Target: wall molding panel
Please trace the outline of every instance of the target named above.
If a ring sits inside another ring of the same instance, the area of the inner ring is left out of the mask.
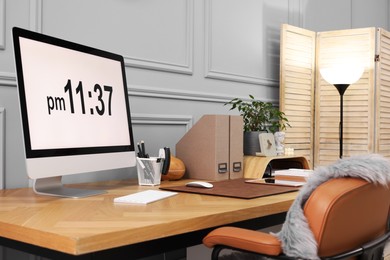
[[[389,32],[390,30],[390,4],[388,1],[387,3],[387,15],[388,13],[387,22],[387,28],[386,28]]]
[[[175,115],[171,115],[149,114],[145,114],[135,113],[131,115],[131,120],[133,125],[181,125],[185,127],[186,131],[187,131],[192,127],[193,121],[193,117],[191,116]]]
[[[128,93],[129,96],[150,97],[168,99],[172,99],[194,101],[208,102],[221,103],[225,103],[229,101],[234,98],[240,98],[244,100],[249,100],[247,96],[242,96],[221,94],[217,94],[208,92],[192,91],[187,91],[171,89],[164,88],[164,89],[152,87],[146,87],[131,85],[133,86],[129,86]],[[278,103],[279,100],[273,99],[264,98],[260,100],[267,102]]]
[[[289,0],[289,11],[288,24],[293,25],[299,27],[303,27],[303,13],[304,13],[302,0]]]
[[[177,21],[178,24],[185,24],[185,39],[182,47],[185,49],[185,56],[182,60],[178,62],[147,58],[143,57],[135,57],[130,54],[120,53],[124,58],[126,68],[127,67],[133,67],[145,69],[149,69],[168,72],[193,75],[193,56],[194,51],[193,47],[194,35],[194,0],[185,0],[185,21]],[[44,4],[42,0],[30,0],[30,29],[42,33],[46,33],[42,31],[43,17],[44,16],[43,9]],[[176,50],[172,49],[172,53]],[[0,0],[1,2],[6,0]],[[125,31],[125,28],[121,29]]]
[[[126,68],[127,67],[132,67],[148,69],[163,71],[175,73],[179,73],[192,75],[193,73],[192,56],[192,50],[188,50],[187,52],[188,58],[190,61],[183,64],[177,64],[158,61],[154,61],[145,59],[141,59],[133,58],[128,56],[124,56],[124,60]]]
[[[246,1],[244,6],[240,1],[206,0],[205,3],[205,77],[208,78],[218,79],[276,87],[279,85],[279,41],[280,23],[288,23],[290,19],[297,20],[295,16],[300,3],[291,5],[292,0],[284,2],[278,2],[266,0],[260,1]],[[268,16],[278,16],[279,14],[281,18],[268,22]],[[244,12],[249,13],[247,18],[239,15]],[[241,19],[235,19],[235,17],[241,17]],[[231,55],[234,52],[236,56]]]
[[[194,48],[193,44],[194,38],[194,0],[186,0],[186,18],[184,22],[186,25],[186,38],[185,42],[186,55],[185,59],[181,63],[169,62],[138,57],[134,57],[123,53],[126,67],[132,67],[187,74],[192,75],[193,73],[193,62]],[[205,25],[206,39],[206,61],[208,65],[206,68],[206,77],[210,78],[230,80],[239,82],[259,84],[269,86],[277,86],[279,80],[265,77],[258,77],[247,74],[231,73],[213,68],[211,57],[212,53],[211,38],[211,28],[212,24],[211,17],[211,4],[213,0],[206,0],[205,5],[206,21]],[[43,13],[43,0],[30,0],[30,29],[42,33]],[[293,25],[300,26],[302,25],[302,0],[289,0],[287,4],[288,8],[287,11],[288,23]],[[0,5],[5,3],[5,0],[0,0]]]
[[[224,80],[239,82],[245,83],[249,83],[267,86],[273,87],[277,87],[279,83],[279,81],[265,78],[260,78],[254,77],[247,75],[242,75],[224,72],[216,70],[214,70],[209,67],[208,72],[206,72],[206,78],[210,78]]]
[[[15,87],[17,86],[16,79],[16,75],[15,73],[1,72],[0,73],[0,85],[3,86],[10,86]]]
[[[1,107],[0,108],[0,189],[4,189],[5,187],[5,108]]]
[[[186,56],[184,60],[180,63],[167,62],[155,60],[138,58],[128,55],[124,54],[125,64],[126,66],[133,67],[150,69],[164,71],[176,73],[180,73],[192,75],[193,73],[193,55],[194,51],[193,47],[194,25],[194,0],[186,0],[186,17],[184,22],[186,27],[185,38],[185,48]]]
[[[0,50],[4,50],[5,48],[6,28],[5,26],[6,22],[5,2],[5,1],[6,0],[0,0]]]
[[[42,33],[42,16],[43,18],[42,9],[42,1],[44,0],[30,0],[30,30]]]

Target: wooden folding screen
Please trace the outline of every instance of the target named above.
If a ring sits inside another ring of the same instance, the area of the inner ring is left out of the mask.
[[[380,153],[390,157],[390,116],[388,116],[390,109],[390,48],[389,33],[381,29],[369,28],[333,31],[316,33],[289,25],[283,25],[281,34],[280,107],[292,121],[292,128],[286,130],[286,145],[290,145],[295,148],[298,154],[307,156],[314,166],[330,164],[339,158],[339,144],[340,96],[336,88],[322,79],[319,69],[326,66],[347,63],[363,65],[365,70],[361,79],[346,90],[344,98],[343,156],[348,157],[355,154]],[[307,54],[311,54],[314,61],[311,71],[303,72],[302,62],[294,66],[290,62],[297,59],[290,56],[301,56],[301,53],[292,53],[289,46],[299,45],[305,51],[304,58]],[[304,95],[300,100],[307,100],[306,108],[311,108],[309,116],[307,112],[301,113],[297,110],[301,103],[296,101],[294,96]],[[306,136],[310,133],[310,146],[305,142],[295,144],[297,135]],[[314,39],[314,54],[301,39],[310,37]],[[312,128],[306,127],[302,129],[298,123],[299,117],[310,122]],[[292,85],[293,81],[308,82],[304,85]],[[315,78],[312,83],[308,79],[308,74]],[[309,81],[312,88],[308,91]],[[300,73],[291,74],[291,70]],[[301,149],[304,144],[305,148]]]

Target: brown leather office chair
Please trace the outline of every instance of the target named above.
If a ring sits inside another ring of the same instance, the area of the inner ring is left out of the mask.
[[[317,243],[318,255],[321,259],[366,259],[375,260],[382,259],[383,251],[386,240],[390,237],[388,230],[388,220],[390,201],[390,190],[386,187],[370,183],[358,178],[336,178],[324,182],[313,191],[303,207],[304,214]],[[217,259],[222,249],[227,248],[254,253],[274,259],[296,259],[286,256],[283,252],[281,243],[274,235],[246,229],[231,227],[221,227],[212,231],[202,240],[207,247],[213,247],[212,259]]]

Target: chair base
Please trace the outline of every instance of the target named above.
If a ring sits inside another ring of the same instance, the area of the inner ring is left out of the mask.
[[[292,260],[296,258],[289,257],[285,255],[272,256],[263,254],[256,253],[249,251],[239,249],[226,246],[219,245],[214,247],[212,252],[211,259],[214,260],[218,260],[219,258],[219,256],[222,250],[227,249],[229,249],[238,252],[246,253],[258,256],[259,256],[259,258],[255,258],[259,260],[263,258],[268,260],[272,259],[287,260]],[[243,258],[241,259],[245,260],[248,258]]]
[[[352,257],[357,257],[357,260],[383,260],[384,258],[383,256],[384,248],[388,239],[390,238],[390,231],[375,240],[363,245],[359,248],[343,253],[329,257],[324,257],[320,259],[325,260],[339,260],[348,259]],[[256,253],[240,249],[230,247],[222,245],[218,245],[213,248],[211,259],[214,260],[218,260],[220,254],[223,249],[228,249],[240,252],[244,252],[257,255],[261,257],[265,257],[267,259],[290,260],[294,260],[296,258],[283,255],[273,256]]]

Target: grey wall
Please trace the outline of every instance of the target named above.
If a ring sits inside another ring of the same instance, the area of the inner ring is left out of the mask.
[[[7,188],[27,186],[28,182],[25,171],[21,128],[16,89],[16,83],[11,36],[11,27],[17,26],[118,53],[125,57],[130,103],[134,126],[135,141],[146,140],[152,152],[163,146],[173,147],[179,139],[196,121],[201,115],[209,113],[230,113],[223,103],[235,97],[246,97],[250,94],[267,101],[278,103],[279,52],[279,29],[281,23],[288,23],[316,31],[374,26],[388,28],[389,20],[389,2],[385,0],[331,0],[327,1],[315,0],[179,0],[107,1],[85,0],[80,1],[42,0],[0,0],[0,106],[3,110],[0,136],[4,135],[4,141],[0,141],[1,171],[5,177],[4,184]],[[124,170],[108,174],[97,174],[94,179],[133,177],[134,171]]]
[[[11,27],[17,26],[118,53],[125,57],[129,99],[133,118],[135,141],[146,140],[151,151],[157,151],[158,147],[169,146],[173,148],[182,135],[204,114],[229,114],[228,108],[223,106],[224,102],[236,97],[246,98],[250,93],[262,100],[278,103],[279,53],[279,24],[286,23],[316,31],[355,28],[373,26],[389,29],[389,1],[385,0],[194,0],[109,0],[0,0],[0,187],[12,188],[27,186],[29,182],[25,170],[22,137],[16,87],[16,83],[11,36]],[[70,181],[93,180],[134,177],[134,169],[95,174],[91,176],[76,176]],[[0,247],[0,254],[5,259],[8,254],[15,256],[12,251],[3,251]]]
[[[129,99],[132,113],[135,141],[146,140],[151,153],[164,145],[174,147],[179,138],[204,114],[230,113],[223,103],[235,97],[246,98],[250,93],[262,100],[278,103],[279,57],[279,34],[280,24],[287,23],[316,31],[374,26],[388,28],[389,20],[389,1],[383,0],[243,0],[145,0],[141,1],[51,0],[0,0],[0,106],[1,110],[0,131],[0,180],[2,175],[5,188],[21,187],[29,185],[25,170],[21,127],[17,96],[11,30],[13,26],[21,27],[121,54],[125,57]],[[92,180],[134,177],[134,168],[93,175]],[[90,176],[79,175],[67,181],[91,180]]]

